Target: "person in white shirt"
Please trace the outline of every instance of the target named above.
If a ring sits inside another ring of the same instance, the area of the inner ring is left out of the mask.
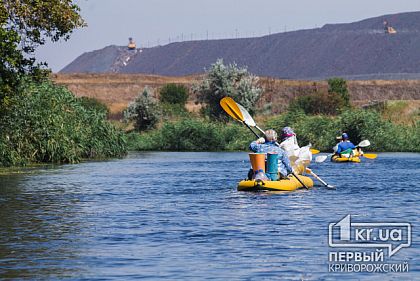
[[[308,166],[312,159],[312,154],[310,150],[311,145],[306,146],[302,147],[299,147],[296,135],[291,127],[284,127],[281,132],[281,141],[280,146],[286,153],[289,159],[294,170],[301,174],[305,171],[306,167]]]

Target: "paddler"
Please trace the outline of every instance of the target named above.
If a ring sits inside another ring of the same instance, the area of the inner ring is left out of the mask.
[[[281,132],[281,141],[280,146],[286,153],[288,157],[295,172],[299,174],[303,174],[307,167],[310,163],[312,159],[312,154],[310,151],[310,145],[302,147],[299,147],[296,135],[291,127],[284,127]]]
[[[336,142],[337,142],[335,146],[333,148],[334,153],[336,153],[338,148],[338,146],[342,141],[342,136],[338,136],[337,138],[336,136]]]
[[[291,127],[284,127],[281,132],[281,139],[280,148],[282,148],[287,154],[289,158],[294,157],[298,158],[299,156],[299,152],[300,148],[297,141],[296,135]]]
[[[294,171],[290,163],[289,159],[287,155],[283,149],[276,145],[277,139],[277,133],[272,129],[268,129],[270,130],[265,131],[265,137],[260,138],[257,140],[252,142],[249,147],[253,152],[258,153],[274,153],[278,154],[278,170],[282,178],[288,178],[286,177]]]
[[[350,155],[345,157],[350,157],[354,155],[356,154],[352,151],[356,148],[359,155],[363,155],[363,152],[352,143],[349,139],[349,137],[347,133],[343,133],[341,137],[342,141],[338,144],[336,152],[336,155],[343,157],[343,154],[348,155]]]

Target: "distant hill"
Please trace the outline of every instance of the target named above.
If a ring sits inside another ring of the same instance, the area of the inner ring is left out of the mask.
[[[320,28],[281,33],[255,38],[192,41],[173,43],[158,47],[129,50],[124,46],[109,46],[100,50],[84,53],[59,72],[66,73],[136,73],[181,76],[201,73],[219,58],[223,58],[226,63],[235,62],[239,65],[246,65],[251,73],[262,76],[291,79],[322,79],[334,76],[339,76],[351,79],[420,79],[420,11],[382,16],[345,24],[328,24]],[[383,26],[385,19],[397,30],[397,34],[385,34]]]

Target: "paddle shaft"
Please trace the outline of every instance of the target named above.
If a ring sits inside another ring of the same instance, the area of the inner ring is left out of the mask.
[[[304,181],[301,181],[299,177],[292,171],[292,174],[298,181],[305,189],[310,189],[302,182]]]
[[[310,169],[308,168],[305,170],[308,172],[319,181],[326,187],[330,188],[334,188],[334,186],[328,184],[324,181]]]
[[[260,137],[248,124],[244,121],[241,122],[246,126],[247,126],[247,127],[257,138],[261,138]]]

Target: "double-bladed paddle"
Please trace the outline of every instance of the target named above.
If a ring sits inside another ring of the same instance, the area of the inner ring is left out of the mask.
[[[225,97],[220,100],[220,104],[226,113],[235,119],[241,122],[248,127],[257,138],[259,138],[259,135],[250,127],[254,127],[256,128],[262,133],[265,135],[265,133],[262,129],[258,127],[253,119],[246,109],[242,106],[234,101],[231,97]],[[292,175],[298,180],[301,185],[307,189],[309,188],[299,179],[299,177],[293,172],[292,171]],[[274,143],[279,147],[279,143]]]

